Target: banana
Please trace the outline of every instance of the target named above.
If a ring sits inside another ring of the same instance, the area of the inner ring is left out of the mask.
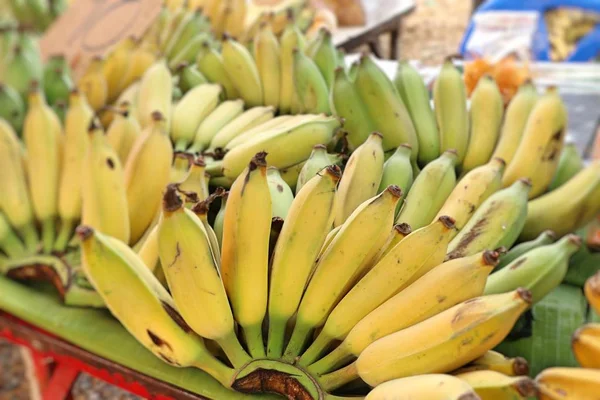
[[[456,181],[456,177],[454,168],[458,157],[456,152],[452,150],[447,150],[439,158],[426,165],[424,169],[418,174],[413,183],[397,218],[395,223],[407,223],[414,230],[418,229],[432,222],[444,204],[455,187]]]
[[[178,367],[195,366],[209,373],[225,386],[229,385],[233,377],[233,370],[214,358],[205,347],[201,338],[193,333],[177,310],[172,298],[137,255],[125,244],[102,234],[87,226],[80,226],[76,229],[82,244],[82,265],[86,275],[98,292],[111,312],[141,344],[165,362]]]
[[[354,83],[375,129],[383,135],[383,145],[384,151],[395,149],[402,143],[407,143],[411,145],[412,151],[411,160],[415,163],[419,149],[419,145],[416,132],[408,112],[394,85],[381,69],[377,65],[371,57],[364,55],[360,58],[360,62]]]
[[[253,107],[239,115],[219,130],[212,138],[209,149],[223,149],[235,138],[241,134],[268,121],[273,119],[274,115],[274,111],[273,107],[267,106],[259,106],[257,107]]]
[[[91,61],[84,74],[78,81],[77,86],[80,92],[85,96],[93,110],[97,112],[107,103],[108,97],[108,84],[103,73],[103,64],[104,60],[100,57],[94,57]]]
[[[401,188],[404,198],[409,191],[413,183],[413,169],[410,161],[410,157],[412,150],[409,144],[401,144],[388,159],[384,162],[382,178],[379,187],[378,192],[382,191],[388,186],[392,184],[399,186]],[[397,215],[404,201],[400,200],[397,206],[396,215]]]
[[[146,128],[154,123],[153,112],[159,112],[163,117],[167,131],[170,127],[173,86],[173,79],[164,59],[157,62],[146,71],[141,80],[139,91],[137,109],[138,119],[142,128]]]
[[[136,252],[140,258],[153,274],[157,275],[157,267],[160,263],[160,259],[158,245],[158,226],[154,226],[150,231],[145,239]]]
[[[269,164],[281,170],[306,160],[309,156],[314,145],[318,144],[329,143],[332,139],[335,132],[340,126],[340,121],[334,117],[319,116],[317,119],[298,123],[289,127],[284,125],[256,136],[230,150],[223,159],[223,170],[226,177],[233,178],[237,177],[243,169],[243,165],[251,159],[252,155],[260,151],[264,151],[270,154]]]
[[[222,248],[223,229],[225,212],[226,210],[226,205],[228,196],[228,192],[225,192],[221,197],[221,203],[220,208],[216,216],[214,221],[213,226],[218,242],[220,248]]]
[[[321,113],[330,114],[329,97],[329,90],[326,82],[315,62],[300,50],[294,48],[293,53],[293,73],[295,92],[300,104],[301,112],[314,114]]]
[[[222,49],[223,66],[233,85],[236,89],[243,100],[247,107],[255,107],[263,105],[263,92],[261,84],[260,75],[257,66],[247,48],[230,37],[226,37]]]
[[[368,199],[376,195],[382,178],[384,162],[384,154],[382,144],[382,135],[375,132],[360,146],[351,155],[345,168],[345,172],[341,178],[338,190],[336,194],[336,203],[334,209],[335,218],[334,221],[334,226],[341,226],[355,210],[359,206]]]
[[[194,193],[196,196],[195,202],[202,201],[209,197],[208,180],[205,170],[206,165],[202,158],[198,157],[193,159],[189,170],[182,180],[178,185],[178,189],[179,189],[187,193]]]
[[[307,48],[307,55],[314,61],[325,81],[328,89],[332,87],[335,77],[335,71],[337,64],[337,55],[335,46],[334,46],[331,32],[325,28],[320,28],[318,32],[315,41],[314,47],[311,47],[310,52]]]
[[[240,39],[244,32],[244,23],[246,16],[248,6],[246,0],[232,0],[226,12],[225,23],[225,32],[236,38]]]
[[[166,46],[165,54],[168,59],[173,59],[176,55],[180,53],[193,41],[199,36],[202,36],[203,32],[209,29],[209,24],[206,17],[202,12],[201,9],[197,9],[191,12],[187,12],[178,25]]]
[[[254,57],[260,78],[262,89],[263,87],[264,105],[271,106],[275,109],[279,108],[281,78],[280,51],[280,45],[270,26],[267,25],[262,27],[254,39]]]
[[[115,111],[115,116],[106,133],[107,141],[116,152],[122,165],[125,165],[134,144],[141,134],[141,127],[132,112],[130,103],[126,102],[120,104],[117,111]]]
[[[331,312],[325,323],[323,328],[306,352],[300,357],[299,364],[307,366],[314,362],[327,346],[335,339],[344,339],[356,324],[379,306],[443,262],[450,237],[450,231],[454,229],[453,221],[445,216],[435,222],[412,233],[398,244],[367,273],[341,300]]]
[[[529,117],[538,99],[536,89],[531,81],[528,81],[520,86],[516,94],[510,102],[506,110],[504,121],[501,128],[499,140],[492,157],[497,157],[503,159],[507,164],[511,162],[520,144]]]
[[[589,368],[600,369],[600,324],[596,323],[589,323],[579,328],[574,334],[572,338],[572,350],[579,364],[584,368]]]
[[[281,115],[270,119],[242,132],[230,141],[225,148],[225,152],[258,136],[264,136],[268,132],[274,130],[275,128],[290,127],[295,126],[308,121],[318,120],[321,116],[309,114],[307,115]]]
[[[585,295],[588,302],[591,306],[598,316],[600,316],[600,272],[597,272],[596,274],[587,279],[584,288]]]
[[[201,122],[195,132],[193,142],[188,149],[188,152],[197,153],[207,148],[214,137],[220,131],[243,112],[244,103],[242,99],[226,101],[220,104],[209,114]]]
[[[26,108],[23,100],[17,91],[12,87],[4,83],[0,83],[0,117],[8,122],[19,135],[22,131]]]
[[[365,400],[412,400],[416,399],[439,400],[478,400],[479,398],[468,383],[450,375],[436,374],[429,374],[425,375],[402,378],[389,381],[379,385],[368,394]]]
[[[161,264],[175,303],[182,316],[194,331],[203,337],[217,341],[235,366],[242,365],[250,360],[238,341],[234,331],[233,317],[229,304],[203,223],[193,212],[185,208],[173,185],[169,185],[164,195],[162,209],[163,215],[158,225],[158,241]]]
[[[173,70],[177,68],[179,65],[193,62],[196,58],[198,53],[204,44],[211,36],[207,33],[202,33],[192,39],[177,53],[169,59],[169,68]]]
[[[71,72],[68,64],[64,56],[60,55],[56,55],[49,59],[44,68],[43,80],[44,88],[43,88],[48,104],[55,107],[61,103],[67,104],[69,100],[70,92],[74,88],[74,84],[71,78]]]
[[[583,160],[575,144],[576,143],[566,143],[561,153],[556,171],[551,183],[548,188],[548,192],[554,190],[570,180],[573,177],[584,168]]]
[[[183,181],[187,175],[193,158],[193,156],[185,152],[175,151],[173,155],[173,161],[170,174],[169,182],[177,184]]]
[[[61,227],[54,248],[58,251],[64,251],[72,236],[74,228],[82,213],[82,199],[83,169],[89,142],[88,135],[88,130],[92,121],[94,114],[84,95],[76,89],[71,92],[65,123],[65,146],[63,154],[62,169],[60,180],[58,198],[58,213],[61,223]]]
[[[600,386],[600,371],[596,369],[555,367],[553,368],[547,368],[537,375],[535,380],[539,388],[539,400],[555,400],[559,399],[574,400],[594,400],[597,396]]]
[[[225,190],[222,188],[218,188],[214,193],[205,199],[195,204],[191,209],[191,210],[200,220],[205,230],[214,262],[218,270],[220,270],[220,246],[215,233],[208,221],[208,214],[210,206],[214,199],[223,195]]]
[[[208,42],[205,42],[197,56],[196,63],[199,70],[206,78],[210,82],[220,84],[223,88],[227,99],[234,100],[241,97],[239,93],[225,69],[223,58],[216,50],[212,48]]]
[[[504,102],[496,81],[491,76],[487,75],[478,81],[477,85],[471,96],[471,103],[469,111],[469,116],[470,136],[467,148],[462,165],[462,171],[470,171],[477,167],[486,163],[492,154],[497,141],[503,117],[504,109]]]
[[[567,117],[567,111],[556,89],[549,89],[536,103],[531,112],[524,130],[522,139],[512,161],[508,164],[503,177],[503,184],[506,188],[520,178],[525,177],[532,180],[532,188],[529,194],[529,198],[535,198],[544,192],[551,182],[557,167],[565,136]]]
[[[272,209],[272,218],[280,218],[285,220],[294,199],[294,195],[288,184],[282,179],[278,169],[275,167],[269,167],[267,170],[267,180],[271,197]]]
[[[35,251],[38,244],[38,234],[36,230],[31,196],[28,189],[27,182],[26,167],[22,161],[22,155],[23,149],[14,130],[5,120],[0,119],[0,208],[8,221],[7,226],[12,225],[19,233],[25,242],[28,251],[32,252]]]
[[[430,104],[430,95],[420,74],[407,62],[399,62],[394,80],[394,84],[410,114],[416,132],[419,145],[418,161],[421,165],[425,165],[440,156],[440,139],[435,115]]]
[[[186,93],[173,109],[173,113],[171,131],[171,138],[175,145],[175,151],[182,151],[186,149],[194,139],[197,130],[202,121],[218,106],[220,97],[222,90],[221,86],[216,84],[207,84],[197,86]]]
[[[177,66],[176,71],[179,79],[178,84],[183,93],[186,93],[194,87],[199,86],[197,85],[208,83],[207,78],[198,70],[198,66],[195,64],[189,64],[183,63]]]
[[[517,258],[503,269],[491,275],[486,285],[485,294],[494,294],[503,293],[520,287],[524,287],[531,291],[533,304],[537,303],[561,283],[567,272],[570,258],[581,246],[581,239],[573,233],[564,237],[556,243],[540,247],[532,250]]]
[[[157,60],[158,49],[155,43],[144,41],[137,45],[137,46],[131,53],[129,60],[129,66],[126,70],[126,72],[122,79],[121,85],[123,89],[128,87],[142,77],[147,69],[151,67]]]
[[[328,166],[322,173],[314,176],[299,190],[291,206],[276,244],[272,261],[268,309],[269,321],[269,330],[267,350],[267,357],[280,357],[283,351],[286,323],[296,311],[320,250],[324,243],[333,223],[333,212],[336,185],[340,178],[341,172],[337,166]]]
[[[471,170],[460,179],[448,197],[436,216],[446,215],[452,217],[455,221],[456,230],[452,233],[452,238],[462,229],[483,202],[502,187],[502,176],[505,166],[504,160],[494,158],[484,165],[479,166]]]
[[[11,61],[5,66],[2,77],[3,81],[9,83],[24,99],[27,98],[28,90],[33,82],[41,82],[43,77],[42,74],[41,64],[31,52],[29,52],[18,43],[11,51]]]
[[[348,146],[350,150],[354,150],[362,144],[375,129],[375,125],[368,113],[361,96],[354,84],[354,80],[347,75],[343,67],[336,68],[330,96],[330,107],[334,114],[344,118],[344,125],[343,129],[347,134],[346,138],[348,142]]]
[[[528,377],[522,376],[514,377],[510,377],[495,371],[490,371],[483,370],[479,371],[466,372],[455,375],[458,378],[462,380],[472,387],[482,400],[506,400],[527,399],[533,397],[537,397],[538,392],[537,387],[534,381]]]
[[[0,249],[10,258],[19,258],[24,256],[27,252],[24,245],[18,236],[13,230],[9,222],[4,213],[0,210]]]
[[[517,181],[511,186],[495,193],[486,199],[475,212],[464,227],[450,243],[448,257],[449,259],[467,256],[486,249],[504,247],[509,248],[514,244],[522,230],[527,214],[527,196],[532,184],[525,178]]]
[[[107,94],[108,92],[107,102],[112,103],[119,95],[125,87],[125,79],[129,69],[131,68],[131,56],[137,44],[137,40],[133,37],[129,36],[119,41],[110,52],[104,61],[103,66],[103,72],[107,85]]]
[[[393,379],[422,374],[448,372],[481,356],[501,342],[509,332],[520,315],[530,306],[531,296],[527,290],[520,289],[515,291],[498,295],[480,297],[463,302],[424,321],[375,341],[362,352],[356,362],[356,369],[360,377],[371,386]]]
[[[236,321],[241,325],[250,354],[255,358],[264,357],[265,353],[262,337],[262,323],[266,312],[268,292],[268,260],[269,238],[272,217],[270,193],[267,182],[265,153],[258,153],[253,157],[248,166],[234,182],[229,193],[224,218],[221,264],[221,270],[225,287],[231,303]]]
[[[469,141],[469,119],[466,106],[467,102],[466,90],[462,76],[450,60],[445,61],[437,78],[434,84],[433,92],[434,108],[440,136],[440,151],[443,152],[449,149],[454,149],[457,153],[457,165],[461,164],[466,154]]]
[[[554,231],[558,238],[583,226],[593,218],[600,210],[600,160],[595,160],[566,183],[553,191],[546,194],[529,202],[527,208],[527,217],[519,240],[530,240],[536,237],[545,230],[550,229]]]
[[[29,94],[28,103],[28,110],[24,123],[23,136],[27,154],[27,175],[29,182],[29,188],[35,216],[42,225],[42,243],[44,252],[50,252],[54,244],[55,236],[55,222],[58,212],[58,196],[62,151],[63,136],[61,124],[55,113],[48,105],[38,86],[33,84]]]
[[[288,24],[281,35],[280,40],[280,75],[281,79],[280,84],[279,109],[280,114],[286,114],[293,113],[293,108],[298,102],[295,91],[294,84],[294,60],[293,53],[294,49],[303,50],[303,39],[302,34],[294,24]]]
[[[455,372],[462,373],[467,372],[484,370],[489,371],[494,371],[502,374],[506,376],[527,376],[529,373],[529,366],[527,362],[524,358],[520,357],[511,358],[507,357],[502,354],[492,350],[489,350],[483,355]]]
[[[300,171],[295,187],[295,193],[298,194],[303,186],[316,175],[329,165],[334,165],[339,164],[339,156],[328,154],[326,146],[322,144],[318,144],[314,146],[310,156],[303,165]]]
[[[298,309],[293,333],[284,354],[284,359],[292,359],[300,354],[306,340],[311,331],[325,322],[329,313],[349,290],[353,279],[372,248],[379,248],[386,239],[392,225],[395,207],[401,195],[399,188],[391,185],[387,190],[373,198],[367,200],[360,205],[344,223],[316,264],[314,274],[307,287]],[[343,270],[338,267],[344,265]]]
[[[501,255],[500,262],[498,265],[496,270],[499,270],[505,267],[524,254],[538,247],[547,245],[551,244],[555,241],[556,237],[555,233],[551,230],[547,230],[540,233],[536,238],[531,240],[531,241],[519,243],[519,244],[513,247],[505,254]]]
[[[168,183],[173,155],[172,146],[165,128],[165,120],[160,112],[156,111],[152,113],[153,120],[137,139],[133,146],[124,168],[130,228],[130,243],[136,243],[146,230],[154,218],[159,208],[163,190]]]
[[[409,225],[405,223],[395,224],[390,235],[385,243],[378,252],[372,260],[371,265],[374,265],[386,255],[399,243],[405,238],[412,233],[412,229]]]

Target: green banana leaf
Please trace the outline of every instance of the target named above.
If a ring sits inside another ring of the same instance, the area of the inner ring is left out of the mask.
[[[586,280],[600,269],[600,253],[591,252],[586,246],[582,246],[582,248],[571,257],[567,274],[565,277],[564,282],[576,286],[583,287]]]
[[[194,368],[178,368],[170,366],[160,360],[136,341],[108,311],[88,308],[77,308],[64,306],[52,288],[47,285],[26,286],[0,275],[0,309],[53,334],[90,352],[144,374],[214,400],[259,399],[263,400],[280,398],[273,396],[245,395],[227,389],[205,372]]]
[[[531,376],[535,376],[543,369],[556,366],[578,366],[571,349],[571,338],[576,329],[580,327],[587,319],[587,304],[581,288],[566,284],[562,284],[545,298],[534,306],[530,313],[524,315],[506,340],[495,349],[509,357],[522,356],[529,362]]]

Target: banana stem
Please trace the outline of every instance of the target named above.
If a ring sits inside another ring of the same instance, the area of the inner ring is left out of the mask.
[[[359,377],[356,365],[356,362],[354,362],[343,368],[325,375],[321,376],[318,380],[322,388],[327,391],[332,391],[350,382]]]
[[[55,219],[53,215],[44,220],[42,224],[42,244],[44,253],[51,253],[54,243],[56,233],[55,230]]]
[[[211,175],[211,177],[216,177],[223,176],[223,162],[222,160],[218,160],[207,164],[206,167],[205,171]]]
[[[11,258],[18,258],[22,256],[26,253],[25,247],[17,235],[11,230],[0,240],[0,248]]]
[[[207,373],[220,382],[224,387],[230,387],[234,379],[235,370],[225,365],[217,359],[210,354],[205,354],[201,357],[200,357],[194,365],[195,367],[200,369]]]
[[[306,366],[310,365],[316,361],[323,352],[326,347],[331,343],[332,338],[323,331],[321,331],[315,340],[303,354],[298,363],[302,366]]]
[[[349,361],[353,358],[353,354],[347,351],[344,345],[344,342],[341,344],[328,354],[326,356],[309,366],[308,369],[312,374],[319,376],[331,371]]]
[[[261,358],[265,358],[266,356],[262,335],[262,328],[261,324],[256,324],[254,325],[244,326],[243,331],[247,346],[251,356],[255,359]]]
[[[190,153],[194,154],[199,153],[203,150],[203,147],[201,143],[193,142],[191,146],[187,149],[187,152]]]
[[[188,143],[186,139],[179,139],[175,144],[175,151],[186,151],[187,147],[188,147]]]
[[[231,332],[224,337],[218,340],[218,343],[222,348],[230,361],[235,368],[239,368],[247,363],[252,360],[241,345],[235,333],[232,328]]]
[[[37,250],[37,246],[39,242],[39,237],[36,229],[33,222],[29,222],[21,228],[20,232],[24,240],[25,244],[27,250],[32,253]]]
[[[297,320],[290,340],[284,354],[283,359],[289,362],[293,361],[299,355],[303,348],[308,336],[312,329],[310,326],[304,324],[299,320]]]
[[[275,359],[278,359],[282,357],[285,337],[285,327],[286,323],[282,319],[269,317],[269,326],[267,346],[267,357]]]
[[[54,245],[54,250],[58,252],[63,252],[66,248],[72,236],[74,223],[72,220],[61,220],[61,228],[58,235],[57,239]]]

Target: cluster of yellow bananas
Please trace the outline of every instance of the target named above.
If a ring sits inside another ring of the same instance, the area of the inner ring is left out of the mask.
[[[576,8],[558,7],[545,12],[544,16],[548,32],[548,39],[551,45],[550,52],[550,59],[553,61],[565,61],[573,51],[580,40],[593,30],[600,21],[600,14]]]

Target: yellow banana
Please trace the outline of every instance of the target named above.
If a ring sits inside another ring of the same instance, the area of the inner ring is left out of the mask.
[[[272,119],[274,115],[274,111],[273,107],[267,106],[260,106],[251,108],[235,118],[222,128],[212,139],[210,143],[210,149],[225,148],[229,142],[241,134]]]
[[[293,111],[292,107],[300,101],[296,98],[294,89],[293,52],[294,49],[302,50],[302,34],[294,24],[288,24],[281,35],[280,42],[280,84],[279,107],[280,114],[288,114]]]
[[[29,108],[24,121],[23,136],[28,158],[27,167],[30,193],[35,215],[42,225],[42,241],[44,252],[50,252],[53,247],[56,234],[55,229],[55,222],[58,212],[58,194],[62,154],[63,135],[60,120],[54,112],[48,105],[38,86],[34,85],[29,94],[28,103]]]
[[[105,77],[103,73],[103,59],[100,57],[94,57],[91,61],[84,74],[79,80],[77,86],[81,93],[87,98],[88,102],[94,111],[98,112],[103,107],[107,104],[108,94],[108,85]]]
[[[225,23],[225,32],[229,34],[233,37],[239,40],[244,32],[244,23],[248,6],[246,0],[231,0],[228,8],[226,12]]]
[[[367,200],[357,208],[342,226],[318,261],[313,275],[307,287],[299,307],[292,336],[284,354],[285,358],[292,359],[299,355],[310,332],[325,322],[330,312],[348,291],[359,268],[369,254],[372,248],[379,248],[384,242],[392,226],[395,207],[401,195],[399,188],[395,186],[391,186],[376,197]],[[344,268],[340,269],[341,264]]]
[[[436,374],[427,374],[418,376],[395,379],[377,386],[366,396],[365,400],[413,400],[417,399],[438,400],[480,400],[468,383],[450,375]]]
[[[341,300],[330,313],[323,328],[316,338],[300,359],[300,365],[309,365],[314,362],[327,346],[335,339],[343,339],[358,322],[379,306],[443,262],[450,239],[450,233],[454,227],[452,219],[447,217],[440,217],[437,221],[414,232],[396,246],[367,273]]]
[[[470,385],[482,400],[525,400],[532,397],[537,398],[537,386],[533,380],[525,376],[511,377],[495,371],[483,370],[479,371],[466,372],[455,375],[458,378]]]
[[[243,100],[239,99],[237,100],[231,100],[223,102],[202,121],[195,132],[193,142],[187,150],[192,153],[197,153],[207,148],[214,137],[220,131],[237,117],[244,112],[244,105]]]
[[[224,89],[227,99],[232,100],[238,99],[240,96],[227,73],[223,64],[223,59],[221,55],[206,42],[203,45],[197,57],[197,61],[196,61],[199,71],[207,78],[209,82],[220,84]]]
[[[85,97],[77,89],[70,93],[69,106],[65,121],[65,148],[63,153],[62,168],[58,198],[58,213],[62,224],[55,245],[56,250],[63,251],[71,238],[74,228],[82,213],[82,200],[83,166],[88,146],[88,130],[92,121],[94,114]]]
[[[208,214],[210,205],[215,198],[222,196],[225,191],[223,188],[217,188],[217,190],[210,196],[194,205],[191,210],[200,220],[205,230],[213,257],[215,264],[220,271],[220,245],[216,236],[216,234],[208,221]]]
[[[128,157],[135,142],[141,134],[141,128],[138,121],[132,113],[130,102],[124,102],[119,105],[118,109],[115,113],[115,116],[106,133],[108,143],[110,144],[117,154],[122,165],[126,164]]]
[[[382,247],[374,258],[372,264],[373,265],[380,260],[390,252],[395,246],[412,233],[412,229],[409,224],[404,223],[399,224],[395,224],[386,242]]]
[[[152,113],[153,120],[150,124],[142,133],[135,142],[125,165],[125,178],[130,224],[130,243],[136,243],[146,230],[154,218],[160,206],[163,191],[169,180],[172,157],[172,146],[166,131],[164,117],[157,111]]]
[[[579,328],[574,334],[572,340],[572,350],[579,364],[584,368],[589,368],[600,369],[600,323],[589,323]]]
[[[276,110],[279,106],[280,90],[281,81],[280,48],[279,43],[269,25],[262,27],[254,39],[254,56],[261,81],[261,85],[263,89],[264,103],[265,105],[274,107]]]
[[[126,86],[125,78],[131,66],[131,57],[134,49],[137,43],[135,37],[127,37],[127,38],[120,40],[110,52],[104,61],[103,68],[103,72],[107,85],[107,102],[112,103]]]
[[[587,279],[584,288],[585,295],[589,303],[598,316],[600,316],[600,272],[598,272],[591,277]]]
[[[153,123],[153,112],[159,112],[165,120],[165,124],[167,131],[170,127],[173,85],[173,79],[164,59],[157,62],[148,69],[144,74],[141,80],[138,97],[137,112],[138,119],[142,128],[145,128]]]
[[[321,119],[319,115],[281,115],[268,120],[240,133],[227,144],[225,148],[226,151],[232,149],[237,146],[259,136],[267,135],[267,133],[278,128],[282,128],[284,127],[291,128],[305,122]]]
[[[266,178],[266,153],[257,153],[248,166],[234,182],[229,192],[224,220],[222,245],[221,268],[223,279],[233,310],[236,321],[241,325],[251,355],[255,358],[264,357],[265,353],[262,337],[262,323],[266,312],[268,291],[268,256],[271,221],[271,200]]]
[[[193,156],[185,152],[180,152],[176,151],[173,155],[173,163],[171,169],[169,183],[180,183],[185,177],[188,174]]]
[[[340,178],[341,172],[338,167],[332,166],[326,168],[324,172],[311,178],[298,193],[292,204],[276,244],[272,261],[268,310],[269,316],[269,330],[267,352],[267,356],[276,358],[281,356],[283,351],[285,328],[288,321],[296,311],[320,250],[331,228],[333,221],[333,211],[336,185]]]
[[[356,149],[352,154],[349,159],[342,176],[336,196],[336,200],[334,212],[335,215],[334,226],[338,226],[342,225],[358,206],[368,199],[376,195],[383,175],[384,155],[382,144],[382,135],[376,132],[370,135],[365,142]]]
[[[208,178],[205,171],[206,166],[202,158],[198,157],[193,160],[189,169],[183,180],[179,183],[178,188],[186,193],[194,193],[196,196],[195,202],[202,201],[209,197]]]
[[[154,226],[150,231],[148,235],[137,251],[138,255],[143,262],[150,270],[154,275],[156,268],[160,261],[158,243],[158,226]]]
[[[129,61],[129,65],[123,78],[122,79],[121,91],[140,79],[143,76],[147,69],[151,67],[157,60],[158,49],[155,43],[148,41],[142,41],[132,52]]]
[[[229,37],[226,36],[222,49],[223,66],[231,81],[243,100],[247,107],[254,107],[263,105],[263,92],[259,72],[252,56],[246,47],[240,43]]]
[[[482,356],[474,360],[470,363],[454,372],[460,373],[483,370],[495,371],[507,376],[525,376],[529,374],[529,366],[527,362],[524,358],[520,357],[511,358],[507,357],[502,354],[492,350],[489,350]]]
[[[539,400],[595,400],[600,390],[600,370],[595,369],[555,367],[553,368],[547,368],[537,375],[536,379],[539,389]]]

